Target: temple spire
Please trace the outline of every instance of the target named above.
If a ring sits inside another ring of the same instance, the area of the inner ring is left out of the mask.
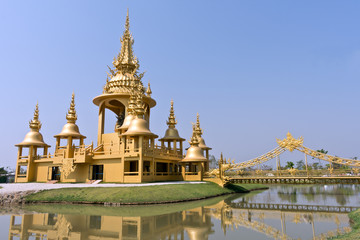
[[[136,95],[134,89],[132,89],[131,93],[130,91],[130,96],[128,108],[127,109],[128,115],[131,115],[135,116],[136,114],[135,110],[136,106],[136,99],[137,101]]]
[[[29,122],[29,126],[31,130],[38,131],[41,129],[41,122],[39,120],[39,112],[38,103],[37,103],[34,111],[34,115],[33,119]]]
[[[70,107],[66,116],[67,122],[70,123],[75,123],[77,119],[77,116],[75,108],[75,99],[74,101],[75,95],[73,91],[72,95],[71,104],[70,102]]]
[[[203,133],[203,131],[200,126],[199,113],[197,113],[197,119],[195,129],[195,131],[198,137],[201,137]]]
[[[113,64],[116,69],[123,74],[127,73],[130,74],[135,74],[137,71],[139,67],[138,59],[134,56],[133,49],[133,45],[134,41],[131,33],[130,32],[129,10],[127,13],[125,25],[125,30],[121,39],[120,38],[121,44],[121,49],[119,55],[114,59]]]
[[[193,126],[193,131],[192,136],[189,142],[190,145],[193,146],[198,146],[199,143],[198,138],[196,132],[196,128],[194,124]]]
[[[173,105],[174,104],[173,100],[171,100],[171,104],[170,113],[167,123],[167,124],[169,127],[170,128],[175,128],[175,126],[177,123],[177,122],[175,118],[174,110]]]
[[[139,93],[141,94],[137,94],[136,101],[136,105],[135,110],[134,110],[137,116],[137,118],[143,119],[145,112],[145,105],[143,101],[143,94]]]

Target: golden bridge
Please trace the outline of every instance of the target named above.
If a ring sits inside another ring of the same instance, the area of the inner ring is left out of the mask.
[[[278,147],[262,155],[250,160],[238,163],[234,160],[223,158],[222,153],[218,165],[219,167],[206,173],[205,180],[216,182],[222,185],[229,182],[238,183],[252,183],[275,184],[360,184],[360,161],[356,159],[352,159],[329,155],[323,151],[315,150],[308,148],[303,145],[303,136],[296,140],[289,132],[284,140],[277,139]],[[282,168],[280,162],[280,155],[287,151],[293,152],[295,150],[304,153],[304,169],[300,170],[293,167],[286,169]],[[310,167],[308,163],[308,157],[321,160],[328,163],[328,169],[315,170]],[[276,161],[276,170],[265,170],[260,168],[261,165],[273,159]],[[344,166],[346,167],[335,169],[334,166]]]

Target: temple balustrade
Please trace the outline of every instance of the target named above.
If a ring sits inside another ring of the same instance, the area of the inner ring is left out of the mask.
[[[152,148],[149,146],[143,146],[144,154],[146,156],[158,158],[168,158],[166,157],[181,159],[182,157],[182,153],[181,149],[176,149],[176,152],[173,151],[175,150],[171,150],[160,146],[155,146]]]

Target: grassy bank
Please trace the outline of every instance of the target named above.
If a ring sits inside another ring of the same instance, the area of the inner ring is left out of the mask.
[[[214,183],[197,184],[185,184],[163,185],[152,186],[132,187],[112,187],[106,188],[102,187],[82,188],[70,188],[47,190],[32,194],[26,197],[27,201],[32,203],[41,202],[60,202],[83,203],[110,203],[133,204],[143,204],[164,203],[186,201],[203,199],[233,193],[243,193],[258,189],[266,189],[266,186],[258,184],[231,184],[227,187],[223,188]]]
[[[350,213],[349,212],[349,217],[352,224],[352,231],[346,234],[339,236],[331,238],[329,239],[336,240],[349,240],[360,239],[360,209],[357,210]]]

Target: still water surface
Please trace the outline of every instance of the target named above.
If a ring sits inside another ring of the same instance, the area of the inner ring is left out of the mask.
[[[91,206],[83,205],[31,205],[18,209],[13,209],[13,214],[9,214],[0,216],[0,239],[121,239],[125,240],[142,239],[189,239],[193,240],[214,239],[326,239],[326,237],[351,230],[347,213],[355,207],[360,207],[360,201],[359,197],[360,187],[355,185],[313,185],[309,186],[299,185],[273,185],[269,190],[253,192],[248,194],[241,194],[231,195],[200,201],[166,205],[119,207]]]

